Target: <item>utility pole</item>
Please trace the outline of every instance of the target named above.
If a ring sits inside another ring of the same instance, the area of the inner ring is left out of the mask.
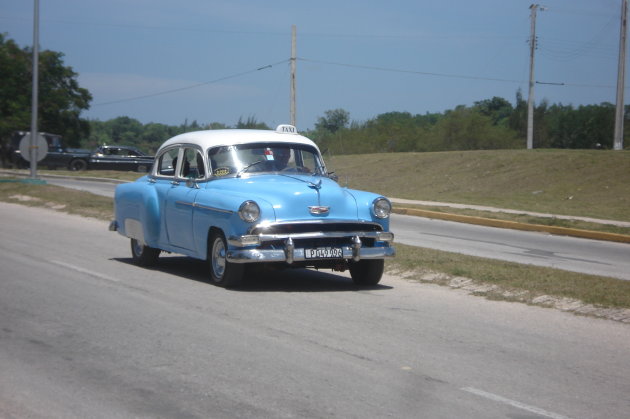
[[[613,150],[623,150],[624,124],[624,98],[625,76],[626,37],[627,29],[627,0],[622,0],[621,13],[621,20],[618,65],[618,73],[616,97],[616,104]]]
[[[530,7],[530,42],[529,40],[530,48],[529,91],[528,96],[527,127],[527,149],[533,149],[534,101],[534,65],[535,51],[537,42],[536,37],[536,17],[539,6],[538,4],[532,4]]]
[[[292,33],[291,56],[290,62],[291,64],[290,87],[291,96],[290,105],[290,117],[291,125],[296,126],[296,25],[292,25]]]
[[[39,0],[34,0],[34,15],[33,36],[32,79],[32,109],[30,135],[30,145],[29,149],[30,165],[30,174],[31,178],[37,178],[37,163],[38,131],[38,95],[39,63]]]

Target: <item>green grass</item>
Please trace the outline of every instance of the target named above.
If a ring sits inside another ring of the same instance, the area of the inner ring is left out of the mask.
[[[490,298],[530,302],[540,295],[548,295],[579,300],[585,303],[605,307],[630,308],[630,281],[577,273],[555,269],[495,260],[430,249],[408,246],[396,243],[397,256],[386,263],[387,271],[399,273],[408,279],[423,281],[425,274],[439,272],[438,278],[430,281],[447,286],[453,277],[464,277],[472,279],[478,284],[495,285],[497,289],[482,292]]]
[[[576,150],[493,150],[488,151],[435,152],[429,153],[391,153],[338,156],[328,159],[329,170],[335,170],[341,184],[353,188],[369,190],[391,197],[419,200],[481,205],[529,211],[626,221],[630,221],[630,151]]]
[[[46,184],[42,185],[19,182],[0,182],[0,201],[15,203],[30,206],[48,208],[73,214],[105,220],[109,220],[113,219],[113,199],[93,194],[88,192],[69,189],[53,185]]]

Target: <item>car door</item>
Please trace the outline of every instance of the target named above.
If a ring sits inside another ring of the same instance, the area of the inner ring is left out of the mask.
[[[201,151],[193,146],[183,146],[179,152],[178,159],[175,170],[175,176],[166,196],[165,211],[166,227],[170,245],[189,250],[195,250],[194,239],[193,220],[196,198],[200,190],[197,182],[206,178],[206,171]]]

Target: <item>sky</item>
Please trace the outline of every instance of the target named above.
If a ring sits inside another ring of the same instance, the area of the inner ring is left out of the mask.
[[[217,122],[232,126],[251,117],[272,127],[290,122],[290,83],[291,27],[297,26],[296,118],[298,130],[309,130],[326,111],[340,108],[349,112],[351,121],[364,122],[386,112],[435,113],[498,96],[514,104],[518,89],[528,99],[530,16],[531,0],[391,0],[387,2],[368,0],[265,0],[40,0],[40,48],[64,53],[64,64],[73,68],[81,85],[94,95],[90,107],[81,117],[103,121],[123,115],[142,121],[178,125],[195,121],[201,124]],[[616,101],[621,5],[621,0],[549,0],[541,4],[536,17],[537,49],[535,55],[535,101],[577,106]],[[33,0],[0,0],[0,31],[23,47],[33,45]]]

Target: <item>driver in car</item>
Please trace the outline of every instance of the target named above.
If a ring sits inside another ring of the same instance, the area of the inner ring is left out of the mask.
[[[291,149],[287,148],[272,148],[271,150],[273,158],[273,166],[276,171],[286,171],[308,173],[311,171],[305,167],[299,167],[295,165],[289,166],[289,162],[291,155]]]
[[[290,149],[284,148],[273,148],[272,150],[273,162],[276,170],[281,171],[287,169],[288,164],[290,157]]]

